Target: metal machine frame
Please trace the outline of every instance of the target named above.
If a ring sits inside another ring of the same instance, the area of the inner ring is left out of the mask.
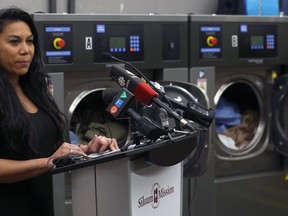
[[[202,186],[208,188],[214,200],[213,204],[209,203],[215,207],[215,211],[205,214],[224,216],[233,214],[242,215],[251,215],[259,214],[268,216],[272,214],[283,215],[287,214],[287,209],[284,205],[288,200],[288,196],[284,193],[278,193],[288,188],[288,184],[284,181],[285,173],[285,165],[282,161],[286,158],[275,151],[274,144],[271,138],[271,123],[270,119],[273,114],[271,108],[271,101],[273,81],[273,75],[282,73],[282,66],[287,63],[287,46],[286,39],[288,34],[287,29],[287,19],[283,17],[259,17],[208,15],[191,15],[190,30],[190,82],[195,83],[199,86],[203,85],[203,80],[214,82],[206,88],[212,107],[216,108],[219,98],[224,92],[221,88],[225,90],[234,85],[240,84],[255,91],[255,95],[259,96],[259,102],[263,103],[260,113],[265,113],[261,127],[261,136],[258,140],[259,146],[263,146],[272,150],[274,155],[278,155],[274,164],[274,158],[266,155],[264,149],[256,151],[257,147],[241,151],[227,151],[227,155],[217,154],[223,149],[216,133],[215,124],[210,133],[215,153],[209,164],[210,172],[203,176],[206,183]],[[201,215],[201,211],[195,204],[195,215]],[[222,174],[218,176],[218,170],[223,168]],[[262,47],[267,42],[268,46]],[[279,200],[278,204],[273,202]],[[256,53],[254,49],[259,49]],[[209,79],[208,74],[212,74]],[[272,40],[268,39],[271,35]]]

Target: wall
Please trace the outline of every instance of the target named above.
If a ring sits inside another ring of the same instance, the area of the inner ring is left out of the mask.
[[[96,0],[75,0],[75,13],[111,13],[136,14],[159,13],[163,14],[168,13],[187,13],[210,14],[216,11],[218,0],[137,0]],[[50,11],[49,3],[56,2],[56,12],[62,13],[69,12],[68,7],[68,0],[13,0],[5,1],[1,0],[0,3],[0,8],[12,6],[16,6],[26,10],[31,13],[39,11],[46,12]],[[70,2],[74,3],[73,0]]]
[[[144,13],[177,13],[214,13],[217,4],[217,0],[144,0],[140,1],[132,0],[107,0],[103,1],[97,0],[92,2],[91,0],[77,0],[76,3],[75,12],[89,12],[94,13],[92,12],[101,13],[137,13],[135,14]]]
[[[11,6],[16,6],[21,8],[30,12],[42,11],[43,12],[48,12],[48,0],[47,2],[42,0],[39,1],[35,0],[21,0],[12,0],[8,1],[1,1],[0,4],[0,8],[3,8]]]

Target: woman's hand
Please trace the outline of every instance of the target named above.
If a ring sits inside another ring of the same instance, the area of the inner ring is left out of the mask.
[[[117,139],[112,138],[108,138],[104,136],[99,136],[95,135],[95,137],[89,142],[87,146],[87,150],[85,152],[86,154],[90,154],[93,153],[98,152],[102,153],[104,151],[108,148],[112,151],[120,150],[119,149],[118,144],[116,140]]]
[[[53,161],[54,159],[62,156],[71,155],[80,155],[87,156],[87,155],[79,146],[65,142],[64,142],[51,157],[48,158],[47,164],[48,168],[51,168],[55,165],[53,165]]]
[[[83,150],[77,145],[72,144],[65,142],[57,149],[57,151],[51,156],[54,157],[58,157],[68,155],[80,155],[87,156]]]
[[[49,169],[53,167],[53,161],[54,159],[62,156],[71,155],[80,155],[87,156],[87,154],[95,153],[96,152],[100,152],[100,153],[104,151],[108,148],[112,151],[120,150],[119,149],[118,144],[115,138],[108,138],[104,136],[99,136],[95,135],[95,137],[87,144],[89,145],[79,145],[79,146],[65,142],[62,144],[52,156],[48,158],[47,164],[48,168]]]

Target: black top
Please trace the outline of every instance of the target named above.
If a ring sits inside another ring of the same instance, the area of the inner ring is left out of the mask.
[[[20,182],[8,184],[0,184],[0,215],[23,216],[54,216],[53,201],[53,196],[52,177],[50,173],[48,173]],[[48,157],[52,155],[54,151],[54,146],[56,138],[56,126],[51,117],[46,113],[40,110],[37,113],[28,115],[35,129],[36,135],[33,139],[34,147],[38,152],[31,155],[31,159],[36,158]],[[3,142],[3,138],[0,137],[0,158],[11,158],[12,154],[14,159],[22,160],[23,156],[18,155],[6,148]]]

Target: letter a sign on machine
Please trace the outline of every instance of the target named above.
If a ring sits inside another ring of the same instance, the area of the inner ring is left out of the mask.
[[[85,40],[85,46],[86,50],[92,50],[92,37],[86,37]]]

